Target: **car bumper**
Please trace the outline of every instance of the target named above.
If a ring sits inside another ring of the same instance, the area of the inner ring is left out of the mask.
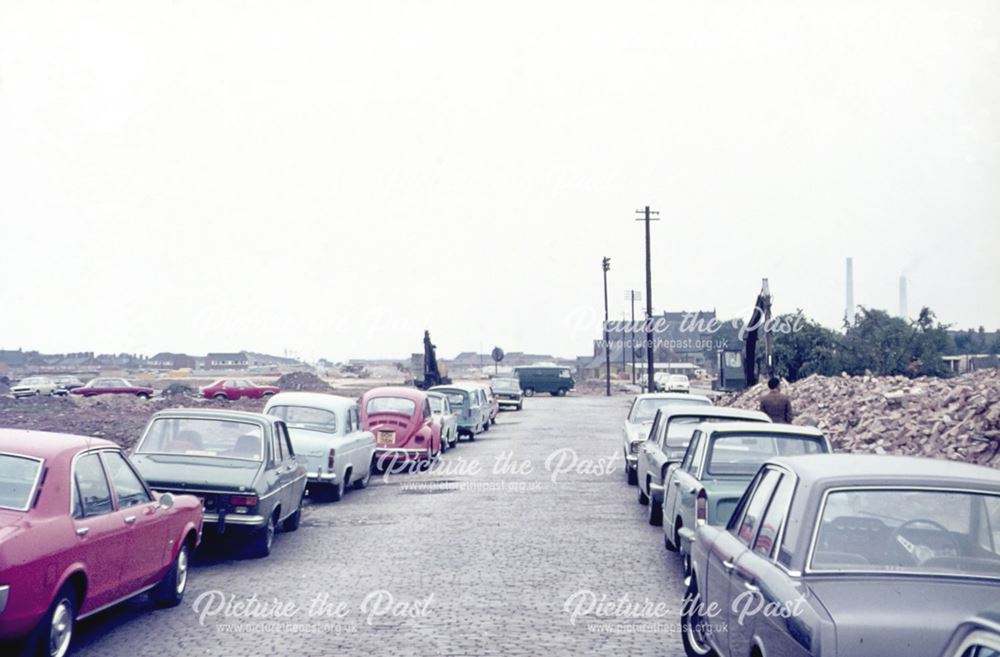
[[[7,605],[10,589],[9,585],[0,586],[0,614],[4,614],[3,613]]]
[[[266,517],[258,515],[234,514],[220,514],[213,512],[203,513],[203,525],[219,527],[224,526],[241,526],[258,527],[266,524]]]
[[[428,458],[428,454],[426,449],[383,448],[376,448],[375,453],[376,462],[379,462],[383,458],[388,460],[391,457],[408,460],[419,460]]]
[[[638,459],[636,455],[630,454],[626,456],[626,464],[634,469],[636,467]]]
[[[522,403],[520,399],[499,399],[498,403],[500,407],[517,407]]]
[[[336,472],[328,472],[318,471],[307,474],[307,482],[313,483],[338,484],[339,478]]]
[[[20,397],[33,396],[40,393],[32,389],[28,390],[23,389],[21,390],[15,389],[11,389],[12,396],[16,397]]]

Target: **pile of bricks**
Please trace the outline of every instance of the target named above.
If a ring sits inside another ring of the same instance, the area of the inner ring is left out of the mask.
[[[901,454],[944,458],[1000,467],[1000,370],[989,369],[947,379],[926,377],[912,379],[904,377],[851,376],[829,377],[814,375],[793,383],[783,383],[782,390],[791,397],[796,424],[812,424],[823,430],[838,451]],[[764,383],[721,399],[718,404],[757,409],[760,397],[768,390]]]

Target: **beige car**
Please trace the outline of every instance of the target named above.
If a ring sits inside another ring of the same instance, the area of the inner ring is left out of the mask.
[[[38,376],[32,376],[22,380],[15,385],[11,387],[11,394],[16,398],[33,396],[38,395],[53,395],[60,386],[54,380],[48,377]]]

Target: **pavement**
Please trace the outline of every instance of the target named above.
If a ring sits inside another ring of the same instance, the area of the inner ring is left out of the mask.
[[[78,657],[140,656],[327,657],[350,655],[546,655],[550,657],[587,655],[682,656],[678,612],[682,595],[680,561],[664,551],[661,530],[646,523],[646,509],[636,503],[636,487],[626,486],[619,436],[629,401],[627,397],[568,396],[528,398],[522,412],[503,412],[491,430],[447,453],[429,473],[374,476],[368,490],[351,491],[341,502],[308,504],[299,531],[278,534],[270,558],[232,559],[226,543],[210,542],[199,551],[182,605],[158,611],[142,596],[79,623],[73,645]]]

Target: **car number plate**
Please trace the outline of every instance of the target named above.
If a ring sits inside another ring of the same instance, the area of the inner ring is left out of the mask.
[[[396,436],[394,431],[385,431],[379,430],[377,433],[377,443],[379,446],[383,446],[394,445]]]

